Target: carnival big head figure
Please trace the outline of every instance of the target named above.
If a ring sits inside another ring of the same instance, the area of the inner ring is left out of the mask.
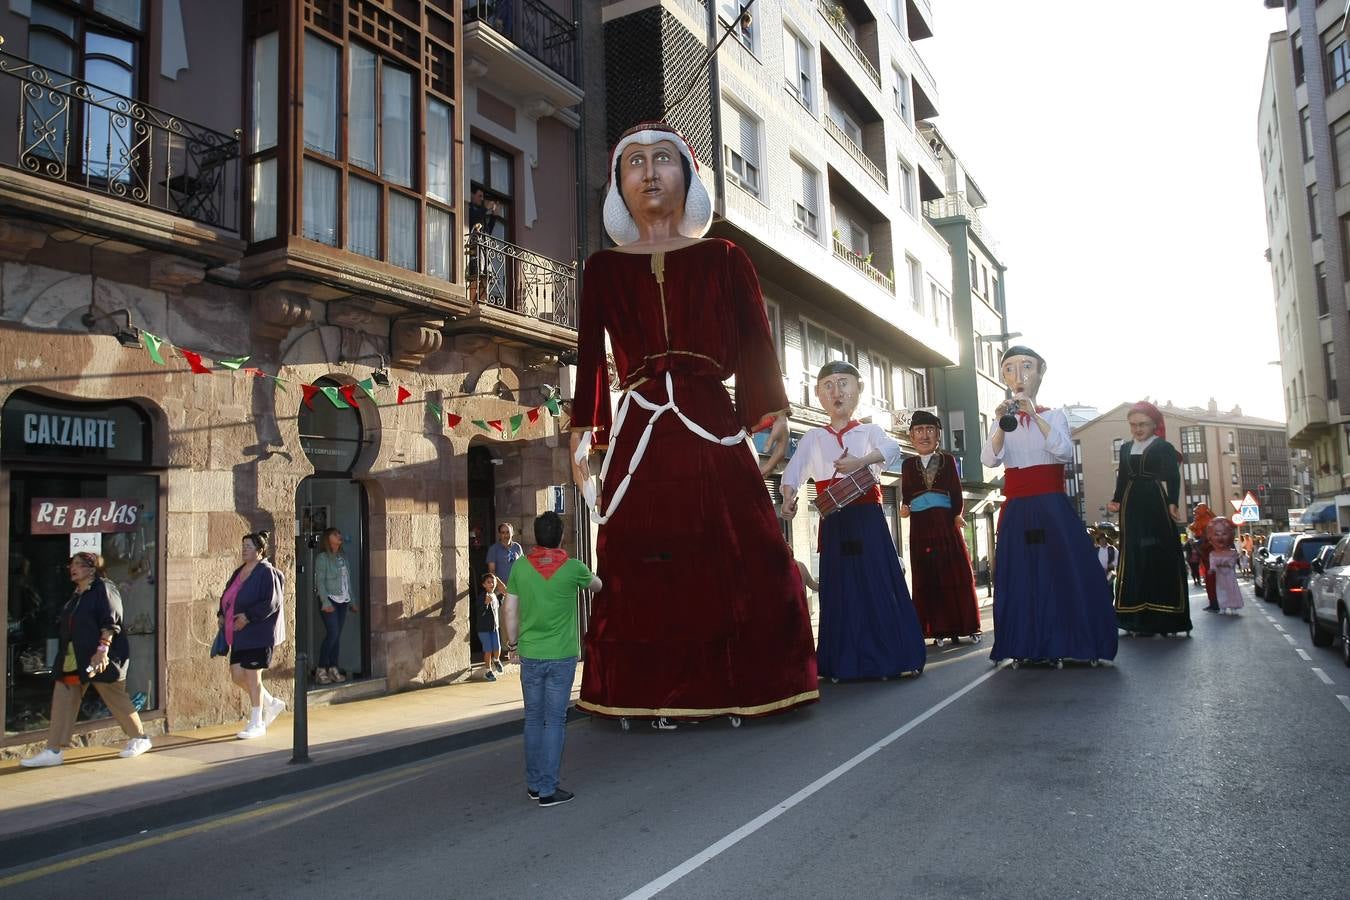
[[[712,202],[705,185],[697,175],[698,165],[689,144],[677,131],[665,123],[649,122],[636,125],[621,136],[611,155],[611,179],[603,208],[603,220],[609,236],[618,245],[656,243],[682,238],[699,238],[706,234],[712,219]]]
[[[1194,514],[1194,518],[1188,529],[1197,540],[1208,540],[1208,526],[1215,519],[1215,515],[1204,502],[1197,504]]]
[[[862,387],[861,375],[856,367],[845,361],[832,361],[822,366],[818,372],[815,391],[817,399],[831,420],[831,425],[837,430],[846,425],[852,418],[859,404]]]
[[[1224,551],[1234,548],[1235,526],[1227,519],[1216,516],[1207,528],[1207,535],[1212,551]]]
[[[941,428],[941,421],[939,417],[925,410],[917,410],[912,414],[909,430],[910,439],[915,449],[920,456],[927,456],[935,452],[938,446]]]
[[[999,406],[1000,426],[1006,431],[1016,430],[1017,425],[1014,415],[1021,413],[1030,416],[1036,412],[1036,399],[1046,367],[1045,359],[1029,347],[1018,345],[1005,350],[1000,359],[1000,378],[1011,394],[1010,398]]]

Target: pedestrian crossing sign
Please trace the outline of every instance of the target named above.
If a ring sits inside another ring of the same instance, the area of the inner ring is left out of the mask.
[[[1259,521],[1260,517],[1259,507],[1257,504],[1244,502],[1241,507],[1239,515],[1245,522],[1251,523]]]

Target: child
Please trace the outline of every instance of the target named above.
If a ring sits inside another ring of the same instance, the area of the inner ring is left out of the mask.
[[[1238,610],[1244,605],[1236,574],[1238,553],[1234,546],[1234,526],[1227,519],[1215,518],[1209,525],[1207,531],[1211,548],[1209,556],[1209,568],[1214,577],[1216,601],[1220,614],[1239,615]]]
[[[496,674],[505,671],[499,658],[500,652],[499,621],[499,600],[495,591],[497,580],[495,574],[489,572],[484,575],[481,582],[482,590],[481,598],[475,606],[475,627],[482,647],[487,681],[496,681]]]

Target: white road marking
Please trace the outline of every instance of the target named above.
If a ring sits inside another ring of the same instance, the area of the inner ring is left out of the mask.
[[[1295,637],[1287,633],[1282,636],[1292,645],[1296,645],[1297,641]]]
[[[1287,630],[1281,625],[1275,622],[1274,626],[1277,630],[1283,633]]]
[[[1337,699],[1339,699],[1349,712],[1350,710],[1350,696],[1344,695],[1337,695]]]
[[[1311,661],[1310,655],[1304,650],[1300,648],[1296,648],[1295,652],[1299,655],[1302,660],[1307,661]]]
[[[1005,667],[1005,663],[985,673],[848,760],[692,857],[626,896],[623,900],[647,900],[699,868],[837,780],[960,698],[991,678]]]
[[[1319,679],[1325,684],[1330,685],[1334,684],[1333,680],[1319,667],[1313,667],[1312,672],[1316,674]]]

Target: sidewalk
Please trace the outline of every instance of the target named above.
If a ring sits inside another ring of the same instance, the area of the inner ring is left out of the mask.
[[[288,709],[260,740],[240,741],[234,736],[244,722],[155,737],[152,751],[129,761],[117,757],[120,746],[67,749],[63,766],[45,769],[24,769],[14,760],[0,761],[0,870],[92,844],[230,810],[478,744],[519,735],[523,716],[518,665],[510,665],[494,684],[476,678],[471,681],[311,709],[308,720],[310,764],[291,765],[293,720]]]

